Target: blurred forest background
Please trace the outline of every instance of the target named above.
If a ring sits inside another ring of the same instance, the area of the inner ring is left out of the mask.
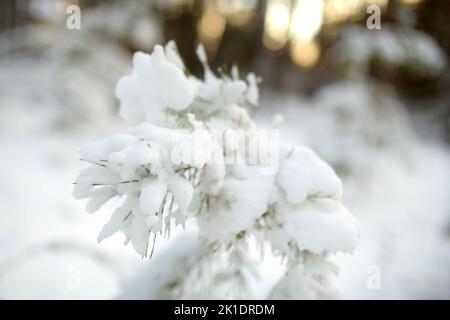
[[[354,255],[334,257],[342,271],[335,283],[344,298],[450,298],[450,35],[450,2],[442,0],[162,0],[121,1],[5,0],[0,2],[0,208],[0,298],[113,298],[127,290],[136,298],[158,298],[158,291],[138,294],[129,281],[138,273],[151,274],[154,270],[148,267],[153,261],[142,261],[115,238],[100,245],[95,244],[96,234],[107,215],[87,216],[82,205],[71,197],[72,182],[80,167],[77,150],[87,142],[124,129],[117,115],[118,100],[113,96],[116,80],[130,70],[132,52],[139,50],[150,52],[155,44],[174,40],[191,73],[201,76],[202,68],[195,56],[196,44],[203,43],[213,69],[228,73],[235,64],[241,73],[255,72],[262,79],[260,107],[252,111],[261,127],[280,128],[282,137],[310,146],[335,168],[344,181],[345,202],[361,223],[361,243]],[[264,298],[281,273],[272,269],[270,261],[260,264],[264,280],[251,297]],[[81,7],[81,30],[70,30],[66,27],[67,7],[72,4]],[[366,286],[368,266],[378,265],[382,273],[382,289],[372,291]],[[381,29],[369,30],[366,26],[369,5],[377,5],[381,10]],[[173,243],[169,241],[159,248],[160,253]],[[165,258],[156,252],[155,263]]]

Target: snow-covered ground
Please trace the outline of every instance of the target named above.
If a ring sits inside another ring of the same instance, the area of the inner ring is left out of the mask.
[[[143,261],[132,248],[123,246],[121,237],[116,235],[99,245],[95,241],[114,204],[110,204],[94,215],[87,214],[83,202],[72,198],[73,182],[83,163],[79,161],[78,149],[88,142],[123,129],[123,125],[115,114],[114,86],[117,78],[127,70],[130,58],[116,47],[97,43],[95,52],[89,51],[89,45],[84,46],[84,59],[64,61],[57,58],[70,56],[67,52],[81,53],[68,45],[64,54],[55,47],[37,55],[1,53],[0,63],[0,298],[116,298],[141,268],[164,259],[164,250],[172,241],[160,241],[153,260]],[[325,88],[310,99],[267,92],[262,95],[261,105],[255,115],[260,127],[279,127],[281,136],[294,142],[309,145],[334,166],[344,180],[344,202],[355,215],[361,226],[360,243],[354,255],[340,255],[334,258],[342,270],[335,283],[343,298],[450,298],[450,154],[448,146],[436,140],[424,140],[416,135],[402,104],[397,99],[389,98],[369,83],[338,83]],[[265,281],[255,282],[254,297],[263,298],[280,275],[279,270],[273,270],[274,263],[270,261],[260,267]],[[380,270],[381,289],[371,289],[366,285],[374,271]]]

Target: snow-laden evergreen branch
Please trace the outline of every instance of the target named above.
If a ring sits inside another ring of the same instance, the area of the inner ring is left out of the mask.
[[[170,237],[171,224],[184,225],[187,219],[196,221],[207,252],[229,252],[228,258],[236,257],[250,239],[256,239],[261,245],[269,243],[274,253],[285,257],[289,267],[286,277],[274,289],[270,297],[305,298],[331,297],[326,277],[336,268],[326,260],[327,255],[340,251],[351,252],[357,243],[357,224],[341,202],[342,186],[334,171],[310,149],[276,141],[275,147],[268,137],[260,135],[246,108],[258,106],[258,78],[251,73],[244,82],[238,78],[237,69],[233,69],[232,75],[217,77],[208,66],[203,48],[199,47],[197,53],[205,71],[203,80],[188,74],[173,42],[169,42],[165,47],[157,45],[151,55],[139,52],[134,55],[132,73],[120,79],[115,92],[120,100],[120,114],[130,127],[126,133],[115,135],[87,146],[81,150],[81,158],[90,164],[76,179],[74,194],[76,198],[90,198],[86,208],[92,213],[113,197],[119,197],[124,200],[98,235],[99,242],[121,230],[139,255],[152,256],[158,236]],[[232,131],[246,130],[248,141],[265,147],[265,157],[277,161],[277,166],[267,167],[267,162],[249,162],[249,153]],[[248,263],[239,257],[236,274]]]

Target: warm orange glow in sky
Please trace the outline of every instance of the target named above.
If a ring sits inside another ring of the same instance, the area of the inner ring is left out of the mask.
[[[296,4],[293,10],[290,28],[290,37],[303,41],[311,41],[317,34],[320,30],[322,24],[323,2],[322,0],[297,0]]]
[[[298,40],[294,39],[290,44],[290,56],[294,63],[301,68],[308,69],[316,65],[319,59],[320,55],[320,48],[315,41],[306,41]]]
[[[264,44],[271,50],[277,50],[282,48],[287,42],[289,33],[290,17],[290,12],[291,0],[268,0],[265,18],[265,26],[263,40]]]

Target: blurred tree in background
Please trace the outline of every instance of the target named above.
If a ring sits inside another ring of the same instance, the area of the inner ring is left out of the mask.
[[[342,36],[342,31],[349,25],[357,25],[366,33],[383,33],[386,27],[396,29],[397,42],[405,41],[402,34],[415,29],[430,35],[445,52],[446,58],[450,57],[450,27],[447,21],[450,11],[450,3],[444,0],[234,0],[163,0],[134,1],[124,4],[120,1],[85,0],[77,1],[60,1],[56,0],[38,1],[7,0],[0,3],[0,28],[4,30],[35,23],[42,24],[49,23],[56,11],[64,15],[64,8],[73,3],[80,4],[83,13],[94,8],[100,10],[114,6],[122,8],[116,14],[124,14],[128,11],[131,18],[137,14],[152,17],[157,20],[162,33],[160,41],[175,40],[190,71],[197,75],[201,75],[201,66],[195,58],[195,47],[199,42],[204,43],[212,68],[231,69],[230,63],[236,63],[244,73],[254,69],[264,80],[263,85],[282,92],[312,93],[324,85],[342,77],[345,66],[335,63],[335,44]],[[374,53],[368,61],[367,76],[381,82],[392,85],[408,103],[409,108],[437,108],[441,119],[448,122],[450,74],[448,66],[439,72],[429,73],[418,70],[417,63],[411,59],[406,63],[393,67]],[[366,8],[372,4],[378,5],[381,10],[381,30],[369,30],[365,28],[368,15]],[[130,41],[129,33],[116,38],[128,51],[151,50],[146,41],[137,42]],[[104,27],[105,32],[117,26],[116,15]],[[141,28],[139,37],[145,39],[145,31],[153,27]]]

